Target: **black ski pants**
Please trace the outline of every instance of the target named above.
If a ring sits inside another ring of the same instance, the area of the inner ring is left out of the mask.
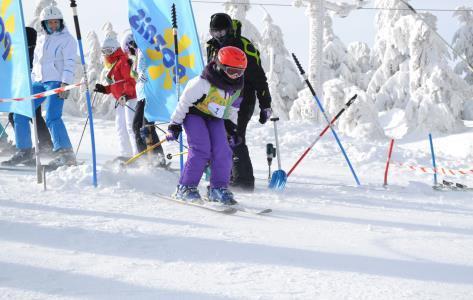
[[[237,129],[237,133],[242,139],[242,143],[237,146],[233,149],[233,163],[231,181],[231,186],[240,189],[250,191],[254,191],[255,179],[253,173],[253,169],[247,145],[246,144],[246,134],[247,126],[254,112],[256,100],[256,93],[254,89],[248,87],[243,89],[243,99],[238,114]],[[230,122],[228,119],[226,122]]]
[[[147,148],[146,141],[142,138],[140,134],[140,130],[143,126],[143,124],[150,125],[148,128],[151,132],[152,144],[154,145],[160,141],[154,126],[154,122],[148,122],[144,116],[145,100],[140,100],[137,104],[135,108],[135,114],[132,127],[135,134],[135,138],[137,146],[138,151],[141,152]],[[163,147],[159,146],[152,150],[154,153],[164,155]]]

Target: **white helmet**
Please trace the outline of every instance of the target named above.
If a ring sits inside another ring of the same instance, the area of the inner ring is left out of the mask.
[[[107,55],[111,55],[113,53],[119,48],[120,48],[120,45],[116,37],[116,35],[112,34],[108,35],[107,35],[103,42],[101,47],[102,49],[103,54]]]
[[[40,16],[40,20],[43,21],[59,19],[62,20],[63,18],[63,16],[60,10],[56,6],[52,5],[50,5],[42,10]]]

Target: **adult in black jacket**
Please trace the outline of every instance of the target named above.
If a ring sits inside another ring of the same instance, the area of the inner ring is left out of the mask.
[[[236,128],[231,122],[226,121],[226,129],[229,134],[236,131],[237,135],[241,138],[241,143],[236,146],[233,150],[234,151],[231,186],[251,191],[254,189],[254,178],[252,165],[245,139],[247,126],[254,112],[257,97],[259,101],[260,113],[259,123],[265,124],[271,115],[271,98],[265,73],[262,67],[259,52],[249,40],[241,35],[241,23],[236,20],[232,20],[228,14],[222,13],[218,13],[211,16],[210,27],[210,31],[212,38],[207,43],[207,62],[213,61],[219,49],[226,46],[234,46],[244,51],[247,56],[248,64],[247,68],[244,74],[244,88],[242,93],[243,98],[238,115],[238,120]]]

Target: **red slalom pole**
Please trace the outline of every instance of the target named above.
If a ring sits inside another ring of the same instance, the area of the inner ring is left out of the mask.
[[[354,101],[357,97],[356,93],[344,106],[338,113],[323,130],[316,139],[305,151],[302,155],[292,167],[288,173],[287,176],[288,178],[290,175],[298,165],[303,159],[310,151],[313,147],[327,131],[343,113]]]
[[[392,152],[394,143],[394,139],[391,139],[391,140],[388,153],[388,158],[386,164],[385,172],[384,177],[384,186],[386,187],[388,185],[387,182],[388,172],[391,159]]]

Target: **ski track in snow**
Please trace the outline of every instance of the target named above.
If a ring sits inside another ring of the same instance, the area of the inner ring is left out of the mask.
[[[473,204],[471,192],[439,192],[432,189],[432,175],[426,175],[391,166],[388,188],[382,187],[388,139],[379,142],[340,136],[363,186],[357,186],[333,138],[327,134],[315,147],[291,176],[284,192],[275,193],[266,188],[268,173],[264,144],[275,142],[271,123],[263,127],[253,120],[248,131],[249,144],[257,179],[255,194],[235,193],[242,204],[274,209],[271,215],[257,216],[240,212],[230,217],[157,199],[150,194],[156,191],[170,194],[177,184],[178,174],[162,170],[152,170],[144,166],[121,170],[115,167],[104,167],[104,162],[116,156],[117,143],[111,121],[95,120],[99,169],[99,188],[91,187],[92,168],[89,164],[50,172],[47,177],[48,191],[43,191],[31,174],[0,170],[0,299],[322,299],[473,299]],[[287,171],[321,130],[303,122],[280,122],[279,126],[283,169]],[[453,168],[472,167],[471,151],[473,144],[471,131],[436,139],[438,165]],[[428,141],[423,137],[417,137],[395,146],[393,160],[430,166]],[[65,118],[74,146],[78,143],[83,124],[80,118]],[[89,136],[85,135],[78,159],[87,159],[90,152]],[[177,144],[165,143],[165,153],[177,153]],[[472,185],[471,175],[450,179]],[[277,170],[277,160],[273,159],[272,170]],[[206,183],[202,181],[200,189],[203,194]],[[173,159],[173,166],[178,167],[178,159]]]

